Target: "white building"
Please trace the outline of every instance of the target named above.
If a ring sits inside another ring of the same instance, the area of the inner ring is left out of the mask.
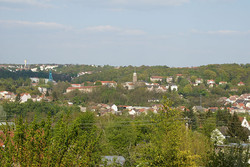
[[[31,99],[31,95],[28,93],[24,93],[20,95],[20,99],[21,103],[27,102],[28,99]]]

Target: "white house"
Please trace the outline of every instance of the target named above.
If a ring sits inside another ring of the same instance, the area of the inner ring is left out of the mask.
[[[195,85],[196,83],[197,85],[203,83],[203,79],[199,78],[198,77],[195,81]]]
[[[244,86],[245,84],[242,82],[240,82],[236,85],[240,86]]]
[[[127,88],[129,90],[135,89],[135,84],[132,82],[125,82],[123,85],[123,87]]]
[[[172,83],[173,79],[173,77],[167,77],[166,80],[167,83]]]
[[[118,110],[118,109],[116,105],[114,103],[111,107],[111,109],[115,111],[116,113]]]
[[[21,103],[27,102],[28,99],[31,99],[31,95],[28,93],[23,93],[20,95],[20,99]]]
[[[102,86],[115,87],[117,86],[117,83],[114,81],[100,81],[102,85]]]
[[[214,84],[215,84],[215,81],[213,80],[207,80],[207,85]]]
[[[224,85],[228,83],[225,81],[221,81],[220,80],[219,85]]]
[[[176,85],[171,85],[171,89],[170,87],[171,91],[177,91],[178,90],[178,86]]]
[[[162,81],[163,79],[163,77],[161,76],[151,76],[150,79],[152,82]]]
[[[244,127],[246,127],[249,131],[250,129],[250,127],[248,121],[247,122],[246,118],[245,116],[241,122],[241,126]]]
[[[30,78],[31,82],[34,83],[38,83],[39,82],[39,78],[35,77]]]
[[[129,115],[135,115],[136,113],[136,111],[132,109],[132,110],[129,111]]]
[[[47,91],[47,88],[43,87],[38,87],[38,89],[40,93],[44,93],[44,95]]]

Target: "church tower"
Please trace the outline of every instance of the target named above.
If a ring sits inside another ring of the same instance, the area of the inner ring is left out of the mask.
[[[133,74],[133,83],[135,84],[137,81],[137,75],[135,71]]]

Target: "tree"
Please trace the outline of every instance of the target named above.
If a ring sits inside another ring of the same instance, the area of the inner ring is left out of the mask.
[[[216,119],[214,117],[211,117],[207,118],[204,122],[202,130],[203,134],[209,138],[211,138],[211,134],[212,132],[216,127]]]
[[[183,93],[186,95],[190,94],[192,91],[192,86],[189,84],[187,84],[183,89]]]
[[[195,161],[198,157],[192,154],[188,147],[184,144],[186,140],[188,135],[185,131],[185,128],[180,120],[180,113],[176,110],[172,108],[172,102],[166,99],[163,110],[160,114],[156,115],[153,122],[157,125],[152,126],[152,130],[151,139],[149,143],[140,143],[137,148],[135,155],[140,158],[136,160],[139,166],[197,166]]]
[[[214,71],[210,70],[205,70],[204,73],[205,78],[208,79],[215,79],[217,75]]]
[[[96,80],[95,85],[99,86],[103,84],[99,81],[97,81]]]
[[[15,100],[16,102],[20,102],[21,98],[20,93],[18,93]]]
[[[242,147],[244,146],[231,146],[233,147],[226,148],[226,147],[222,149],[215,147],[215,150],[209,155],[209,159],[207,162],[206,166],[209,167],[213,166],[220,167],[229,167],[236,166],[243,167],[247,167],[249,166],[249,162],[248,162],[250,157],[249,154],[249,147],[245,148]]]
[[[230,135],[232,140],[236,139],[236,142],[240,140],[241,141],[247,141],[248,139],[248,133],[247,133],[245,128],[241,126],[241,123],[237,114],[235,112],[231,117],[229,121],[228,127],[229,131],[228,129],[229,135]]]

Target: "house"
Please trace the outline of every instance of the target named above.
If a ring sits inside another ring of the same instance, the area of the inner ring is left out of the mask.
[[[125,82],[123,85],[123,87],[128,89],[129,90],[135,89],[135,84],[132,82]]]
[[[203,84],[203,79],[199,78],[198,77],[195,81],[195,84],[194,82],[193,86],[197,86],[201,84],[202,82]]]
[[[47,88],[43,87],[38,87],[39,92],[44,94],[49,90]]]
[[[115,87],[117,86],[117,83],[114,81],[100,81],[102,85],[102,86]]]
[[[240,103],[236,104],[236,107],[240,109],[244,109],[245,108],[245,104],[243,103]]]
[[[71,87],[81,87],[83,85],[79,84],[71,84]]]
[[[14,100],[16,96],[15,95],[14,93],[7,91],[1,91],[0,94],[1,98],[10,100]]]
[[[244,127],[246,127],[249,131],[250,129],[249,123],[246,119],[246,117],[239,117],[239,119],[241,122],[241,126]]]
[[[163,79],[163,77],[161,76],[151,76],[150,79],[151,82],[156,82],[160,81],[160,83]]]
[[[177,78],[184,76],[181,74],[176,74],[176,79],[179,79]]]
[[[28,99],[31,99],[31,95],[28,93],[22,93],[20,96],[20,102],[22,103],[27,102]]]
[[[38,71],[37,68],[31,68],[32,73],[33,72],[37,72]]]
[[[133,115],[132,116],[136,115],[136,111],[133,109],[129,111],[129,115]]]
[[[79,87],[69,87],[66,89],[66,93],[68,93],[74,90],[78,90],[85,93],[90,93],[98,86],[83,86]]]
[[[236,85],[240,86],[244,86],[245,84],[242,82],[240,82]]]
[[[209,84],[209,88],[213,88],[214,86],[214,84]]]
[[[207,85],[214,84],[215,84],[215,81],[213,80],[207,80]]]
[[[114,103],[111,107],[112,110],[116,112],[117,110],[118,112],[118,109],[116,105]]]
[[[221,81],[220,80],[219,85],[226,85],[228,83],[225,81]]]
[[[226,101],[230,103],[232,103],[236,102],[236,101],[238,98],[238,96],[234,95],[236,96],[230,96]]]
[[[201,106],[195,106],[191,109],[193,109],[194,113],[199,112],[204,112],[205,111],[203,107]]]
[[[170,87],[171,91],[177,91],[178,90],[178,86],[176,85],[171,85]]]
[[[173,77],[169,76],[171,77],[167,77],[166,80],[167,83],[172,83],[173,79]]]
[[[39,82],[39,78],[35,77],[31,77],[31,79],[30,77],[31,83],[38,83]]]
[[[218,109],[218,107],[209,107],[208,110],[212,112],[216,112]]]
[[[166,92],[167,90],[167,88],[163,86],[159,86],[156,90],[156,92]]]

